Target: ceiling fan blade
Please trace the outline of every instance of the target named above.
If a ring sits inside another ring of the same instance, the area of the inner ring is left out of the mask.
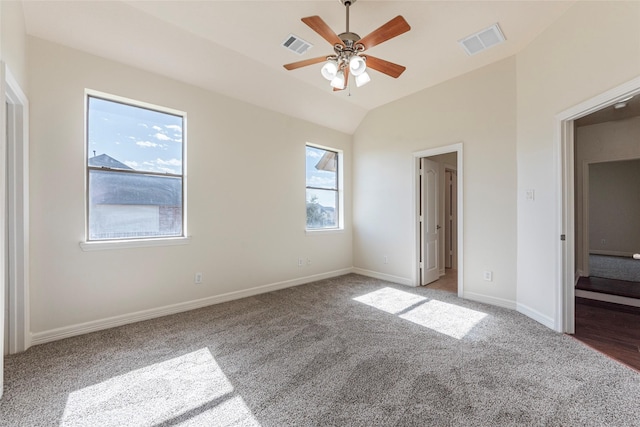
[[[314,64],[326,61],[327,60],[327,56],[324,56],[320,57],[312,58],[284,65],[284,68],[288,70],[292,70]]]
[[[366,63],[367,67],[375,70],[390,76],[394,78],[398,78],[406,69],[406,67],[397,64],[381,59],[368,55],[362,55],[366,57]]]
[[[309,16],[301,19],[302,21],[331,44],[333,46],[337,44],[344,45],[343,41],[339,38],[335,32],[318,16]]]
[[[364,45],[365,49],[368,49],[383,42],[409,31],[411,28],[404,18],[399,15],[361,39],[356,43]]]

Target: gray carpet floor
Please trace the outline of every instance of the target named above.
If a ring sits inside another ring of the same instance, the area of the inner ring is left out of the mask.
[[[636,260],[630,257],[624,257],[597,255],[590,254],[589,257],[590,276],[620,280],[635,282],[640,282],[640,260]]]
[[[5,394],[0,403],[0,426],[454,426],[640,426],[640,374],[582,345],[571,337],[554,332],[517,312],[459,299],[452,293],[422,288],[409,288],[354,274],[33,347],[24,353],[5,358]]]

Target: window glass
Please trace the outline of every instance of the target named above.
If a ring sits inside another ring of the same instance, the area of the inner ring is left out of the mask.
[[[129,239],[183,236],[183,146],[183,116],[96,97],[89,95],[87,113],[88,222],[88,240]]]
[[[339,152],[306,145],[306,199],[307,229],[337,228],[339,224],[339,219],[338,158]]]

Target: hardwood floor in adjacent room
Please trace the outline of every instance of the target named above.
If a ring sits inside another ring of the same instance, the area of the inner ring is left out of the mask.
[[[640,308],[609,303],[576,297],[575,312],[575,331],[574,338],[640,372]]]
[[[447,268],[445,271],[445,275],[440,277],[438,280],[427,285],[426,286],[430,289],[435,289],[442,290],[454,293],[458,293],[458,279],[457,270]]]

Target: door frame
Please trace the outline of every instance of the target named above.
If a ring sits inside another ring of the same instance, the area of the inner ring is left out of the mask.
[[[565,236],[565,240],[558,239],[558,261],[556,295],[556,311],[555,330],[571,334],[575,333],[575,285],[576,281],[575,258],[575,186],[574,120],[578,119],[592,113],[612,105],[629,96],[635,96],[640,94],[640,76],[561,112],[555,116],[555,147],[557,170],[557,198],[557,225],[558,236]]]
[[[6,210],[5,202],[9,206],[8,225],[9,235],[4,237],[9,241],[9,254],[3,254],[3,259],[10,258],[8,283],[4,284],[9,289],[9,354],[24,351],[31,346],[30,325],[29,280],[29,113],[28,99],[6,64],[2,62],[0,66],[0,101],[2,105],[2,115],[3,131],[1,136],[2,152],[7,155],[8,171],[7,194],[3,194],[3,211]],[[5,108],[9,104],[9,115],[12,125],[5,123],[7,115]],[[0,333],[4,336],[4,324]],[[9,129],[9,136],[4,129]]]
[[[419,265],[420,243],[419,205],[420,201],[419,186],[420,172],[419,166],[421,157],[430,157],[443,154],[456,153],[457,160],[456,164],[457,172],[457,199],[458,215],[457,228],[458,270],[458,279],[457,291],[458,296],[462,298],[464,294],[463,249],[463,225],[464,221],[463,196],[463,142],[453,144],[419,151],[412,153],[412,190],[413,196],[412,205],[413,213],[412,230],[415,241],[412,260],[414,266],[413,271],[413,283],[415,287],[420,286],[420,267]]]
[[[452,264],[451,268],[455,268],[457,271],[457,230],[452,227],[448,227],[449,218],[445,217],[445,221],[447,221],[447,226],[445,229],[445,241],[446,237],[447,230],[450,230],[451,236],[451,243],[452,243],[450,248],[452,257]],[[453,209],[450,209],[454,215],[457,224],[457,167],[454,165],[445,164],[445,168],[444,174],[446,179],[446,171],[450,172],[452,177],[455,177],[454,181],[455,181],[455,191],[455,198],[452,198],[452,205]],[[445,198],[445,214],[448,208],[446,205],[446,195]],[[445,242],[445,256],[448,256],[446,249],[447,244]],[[442,270],[446,269],[446,261],[444,266]]]

